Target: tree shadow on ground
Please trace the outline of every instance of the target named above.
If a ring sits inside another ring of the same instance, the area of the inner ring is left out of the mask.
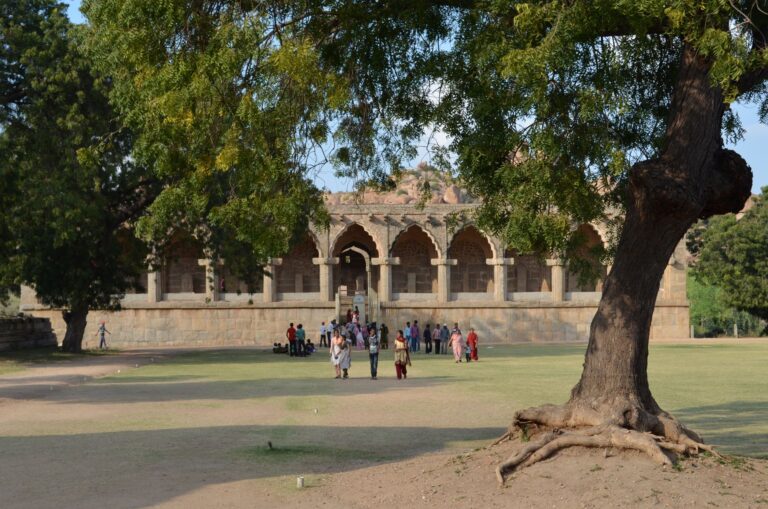
[[[0,477],[0,491],[6,508],[38,508],[50,503],[53,495],[59,507],[108,507],[112,509],[149,507],[210,485],[291,475],[291,479],[275,479],[273,489],[281,489],[297,475],[325,474],[351,471],[376,464],[397,461],[444,449],[467,439],[489,441],[503,433],[503,428],[472,428],[393,427],[270,426],[257,425],[75,434],[27,437],[0,437],[0,448],[3,452],[3,463],[13,469],[13,475]],[[78,490],[64,490],[56,496],[56,486],[78,486]]]
[[[96,404],[117,404],[147,402],[204,400],[243,400],[259,398],[364,395],[384,394],[388,391],[402,389],[405,383],[409,388],[424,389],[450,381],[452,377],[445,376],[418,378],[413,377],[402,381],[392,378],[380,378],[374,381],[367,378],[353,376],[345,381],[326,378],[296,377],[236,380],[212,380],[204,378],[199,380],[185,376],[170,375],[166,377],[124,377],[100,380],[95,383],[84,384],[67,391],[59,391],[48,394],[44,385],[36,396],[31,396],[26,385],[7,385],[0,388],[0,399],[31,399],[44,398],[57,403]]]
[[[674,411],[674,415],[689,427],[702,435],[706,442],[718,446],[719,450],[725,453],[766,458],[768,454],[768,433],[757,433],[750,430],[757,426],[764,429],[764,425],[768,420],[768,402],[762,401],[734,401],[716,405],[685,408]]]

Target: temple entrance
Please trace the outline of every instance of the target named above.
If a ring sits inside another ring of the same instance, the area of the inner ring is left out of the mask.
[[[340,310],[340,318],[343,323],[346,319],[346,309],[354,309],[356,304],[359,309],[362,322],[371,321],[373,312],[371,303],[376,301],[379,273],[379,267],[372,264],[372,259],[378,257],[379,253],[375,242],[370,234],[358,224],[352,224],[339,236],[332,250],[332,256],[339,259],[339,263],[334,267],[333,276],[333,286]]]

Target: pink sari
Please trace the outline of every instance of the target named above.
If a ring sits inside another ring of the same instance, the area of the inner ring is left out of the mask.
[[[461,361],[464,348],[464,342],[462,334],[459,332],[454,332],[451,336],[451,343],[455,360],[457,362]]]

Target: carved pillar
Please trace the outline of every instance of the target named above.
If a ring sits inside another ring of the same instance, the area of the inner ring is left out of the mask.
[[[339,262],[339,258],[313,258],[312,263],[319,266],[320,299],[323,301],[334,301],[335,297],[335,290],[333,287],[333,265],[338,264]]]
[[[380,266],[379,273],[379,285],[378,294],[379,302],[388,302],[392,300],[392,266],[401,264],[399,256],[394,258],[371,258],[371,264]]]
[[[270,275],[265,274],[263,277],[263,301],[266,303],[276,301],[276,267],[282,264],[282,258],[276,258],[271,260],[265,267],[265,271],[269,272]]]
[[[162,271],[158,269],[154,271],[150,270],[147,275],[147,302],[152,303],[160,302],[163,298],[162,277]]]
[[[565,285],[565,273],[563,261],[559,259],[548,259],[546,262],[548,266],[551,266],[552,288],[552,300],[555,302],[560,302],[564,301]]]
[[[450,267],[453,265],[457,265],[457,259],[432,259],[430,264],[437,266],[438,284],[438,291],[437,300],[442,303],[450,301]]]
[[[494,301],[507,301],[507,278],[508,266],[514,264],[514,259],[510,258],[500,258],[496,259],[486,259],[486,264],[494,266]]]

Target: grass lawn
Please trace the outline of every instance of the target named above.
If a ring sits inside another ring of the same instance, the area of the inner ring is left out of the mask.
[[[584,345],[481,347],[479,363],[455,365],[450,356],[414,355],[408,380],[395,381],[391,350],[382,352],[378,381],[370,380],[366,353],[355,351],[350,380],[335,380],[325,352],[301,360],[258,350],[200,350],[157,359],[146,365],[55,392],[43,399],[18,403],[13,412],[0,413],[0,465],[21,469],[62,482],[75,475],[97,484],[101,478],[116,489],[137,481],[130,476],[144,475],[143,483],[161,483],[163,472],[182,472],[173,489],[190,491],[197,484],[235,478],[264,479],[305,473],[309,484],[322,474],[438,451],[462,451],[483,446],[503,432],[516,409],[547,402],[563,403],[580,375]],[[765,372],[768,343],[736,344],[702,343],[652,345],[650,356],[650,384],[658,402],[726,453],[768,457],[768,377]],[[0,360],[0,369],[18,369],[25,362]],[[113,478],[109,473],[118,470],[126,474]],[[70,457],[72,463],[62,464],[59,457]],[[0,491],[13,488],[0,481]],[[151,493],[166,488],[160,484]]]

